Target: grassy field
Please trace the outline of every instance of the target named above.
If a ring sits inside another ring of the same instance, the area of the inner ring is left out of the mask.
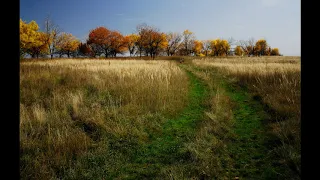
[[[120,61],[82,60],[57,60],[51,61],[23,62],[20,66],[20,129],[21,177],[28,179],[29,178],[45,179],[49,177],[60,177],[67,174],[79,173],[83,165],[75,165],[81,157],[88,155],[94,156],[102,151],[106,151],[110,154],[115,154],[115,159],[110,159],[110,163],[119,163],[116,168],[126,161],[126,155],[118,151],[125,150],[126,146],[130,146],[148,141],[149,137],[148,131],[158,131],[167,118],[178,114],[187,102],[188,84],[187,75],[173,63],[162,61]]]
[[[181,64],[169,60],[116,60],[70,59],[21,61],[20,66],[20,173],[22,179],[232,179],[236,178],[245,179],[298,179],[301,173],[300,152],[300,57],[247,57],[245,58],[215,58],[187,59],[185,63]]]

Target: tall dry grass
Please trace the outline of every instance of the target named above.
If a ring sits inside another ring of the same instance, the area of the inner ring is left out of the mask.
[[[300,57],[287,57],[261,57],[233,58],[197,59],[193,60],[193,63],[201,67],[212,67],[216,68],[242,86],[248,88],[254,95],[254,97],[264,103],[267,111],[272,115],[269,124],[272,134],[275,138],[273,144],[276,148],[272,149],[279,157],[279,163],[288,166],[291,170],[301,176],[301,113],[300,106],[301,100],[300,96],[301,90],[301,64]]]
[[[22,179],[40,179],[61,178],[68,172],[79,172],[75,168],[84,167],[76,160],[87,154],[94,154],[96,150],[102,149],[109,154],[115,154],[112,149],[108,149],[110,142],[124,139],[132,139],[136,142],[141,143],[149,140],[148,133],[149,129],[156,131],[160,129],[161,125],[166,119],[165,117],[177,114],[186,104],[188,87],[187,75],[173,63],[162,61],[125,60],[94,60],[86,59],[82,60],[60,59],[55,60],[20,62],[20,171]]]

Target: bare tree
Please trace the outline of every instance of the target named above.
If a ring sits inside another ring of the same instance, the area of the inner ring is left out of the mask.
[[[209,49],[210,51],[211,45],[211,40],[204,40],[203,42],[202,40],[203,45],[203,49],[205,52],[206,57],[208,54]]]
[[[175,33],[171,32],[170,32],[166,34],[166,38],[168,42],[168,44],[166,48],[166,52],[168,56],[173,56],[176,52],[182,39],[182,35],[176,32]]]
[[[136,40],[135,44],[137,48],[137,52],[135,53],[139,53],[140,57],[141,58],[143,50],[144,50],[144,42],[146,38],[146,35],[145,34],[147,25],[148,24],[145,23],[137,25],[136,30],[138,35],[137,42]]]
[[[232,46],[236,45],[236,40],[232,37],[231,36],[228,40],[229,45]]]
[[[49,14],[45,19],[44,24],[44,28],[46,36],[47,36],[46,41],[48,45],[49,51],[51,58],[52,60],[53,58],[53,54],[56,53],[56,42],[59,35],[62,32],[59,26],[54,23]]]
[[[183,33],[183,40],[184,50],[183,50],[185,55],[189,55],[192,51],[193,42],[195,39],[194,33],[188,30],[185,30]]]
[[[245,53],[246,55],[251,56],[249,55],[254,55],[255,53],[255,42],[256,42],[254,38],[249,38],[249,40],[241,40],[237,42],[239,43],[237,43]]]
[[[227,54],[231,55],[232,52],[236,45],[236,40],[232,37],[231,36],[228,40],[228,44],[230,45],[230,49],[228,53],[227,51]]]

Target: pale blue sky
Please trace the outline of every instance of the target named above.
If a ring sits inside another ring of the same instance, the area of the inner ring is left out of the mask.
[[[59,25],[65,32],[71,33],[83,41],[85,41],[90,30],[100,26],[104,26],[112,30],[118,30],[123,34],[133,33],[138,24],[143,23],[157,27],[163,32],[183,32],[186,28],[193,32],[198,40],[203,40],[219,38],[227,39],[232,37],[236,40],[247,40],[252,37],[257,40],[261,38],[265,38],[271,47],[277,47],[284,56],[301,56],[301,2],[297,0],[50,0],[20,0],[20,17],[25,21],[35,20],[42,28],[45,17],[50,14],[55,23]]]

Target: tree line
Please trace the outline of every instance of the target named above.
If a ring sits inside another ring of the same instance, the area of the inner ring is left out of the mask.
[[[169,32],[165,33],[160,31],[160,29],[143,23],[136,26],[136,32],[128,35],[122,35],[119,31],[110,29],[106,27],[101,26],[94,29],[90,30],[86,41],[82,42],[76,37],[70,33],[62,32],[60,28],[48,17],[44,20],[44,30],[41,31],[38,24],[34,21],[28,23],[20,19],[20,57],[25,57],[28,53],[32,58],[45,57],[49,56],[53,58],[55,54],[61,57],[65,55],[68,57],[91,57],[93,58],[102,56],[107,57],[115,57],[120,54],[129,53],[130,56],[150,56],[153,60],[157,56],[225,56],[233,55],[242,56],[276,56],[280,55],[278,48],[271,48],[265,39],[260,39],[256,41],[252,38],[248,40],[243,40],[237,41],[232,38],[227,39],[201,40],[197,40],[194,33],[186,29],[182,33],[176,32]],[[235,45],[235,49],[230,47]]]

